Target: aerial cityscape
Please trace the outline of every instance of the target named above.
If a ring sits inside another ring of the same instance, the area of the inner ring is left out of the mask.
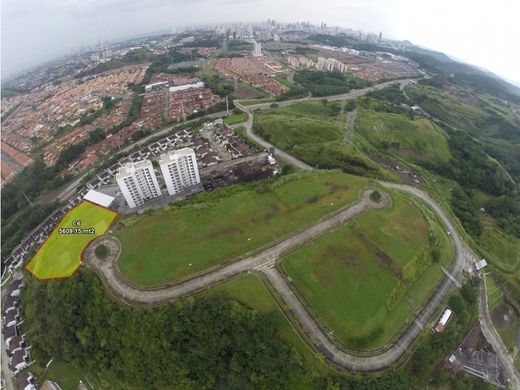
[[[492,389],[520,389],[520,88],[488,71],[410,42],[385,36],[385,32],[297,21],[215,22],[188,25],[151,34],[138,33],[121,40],[98,39],[66,55],[13,72],[1,79],[1,389]]]

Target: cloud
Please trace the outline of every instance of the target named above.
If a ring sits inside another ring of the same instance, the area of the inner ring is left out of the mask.
[[[520,12],[520,0],[503,0],[497,4],[482,3],[477,0],[435,0],[419,2],[415,0],[332,0],[326,1],[304,0],[147,0],[1,0],[2,20],[2,73],[6,74],[68,53],[75,48],[101,40],[115,40],[161,30],[169,30],[180,26],[237,21],[248,22],[265,20],[269,18],[282,21],[309,21],[317,24],[323,21],[328,24],[374,32],[383,32],[383,36],[410,40],[421,45],[428,46],[482,66],[512,79],[520,79],[518,72],[519,54],[513,49],[520,34],[519,24],[516,19]]]

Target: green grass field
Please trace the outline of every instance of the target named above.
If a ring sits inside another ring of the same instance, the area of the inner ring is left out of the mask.
[[[248,274],[213,288],[203,293],[205,296],[217,295],[221,295],[232,298],[245,305],[262,313],[273,313],[277,319],[279,335],[280,339],[294,348],[296,352],[302,356],[304,365],[308,370],[322,374],[330,373],[332,371],[315,353],[302,339],[293,327],[280,308],[271,293],[258,276],[254,274]]]
[[[391,209],[368,211],[335,231],[317,240],[313,243],[291,254],[281,261],[281,265],[296,287],[327,327],[334,331],[334,336],[349,348],[364,350],[374,349],[382,346],[397,333],[416,307],[420,307],[442,275],[441,265],[445,265],[453,259],[453,252],[449,239],[438,222],[424,206],[417,206],[407,196],[393,192],[393,205]],[[440,255],[437,263],[431,262],[432,247],[438,247]]]
[[[86,201],[84,201],[69,211],[26,266],[26,269],[39,279],[47,279],[68,277],[72,275],[80,265],[82,252],[90,241],[104,234],[117,215],[117,213]],[[73,221],[80,221],[82,225],[76,229],[83,229],[94,228],[95,232],[87,234],[60,234],[60,229],[74,229]]]
[[[261,182],[256,186],[236,185],[199,195],[184,205],[158,210],[151,215],[136,216],[124,218],[114,230],[116,235],[122,242],[122,251],[118,264],[121,274],[130,282],[144,286],[152,286],[174,281],[213,266],[221,264],[299,229],[336,210],[357,200],[360,189],[366,185],[366,179],[335,172],[327,172],[317,175],[295,175],[281,178],[272,185]]]
[[[281,107],[272,109],[262,110],[255,113],[254,131],[263,138],[298,158],[316,167],[323,168],[337,168],[349,173],[374,176],[383,172],[366,155],[345,141],[346,135],[346,115],[341,113],[342,107],[342,102],[329,102],[325,105],[320,101],[311,101],[294,104],[288,107]]]
[[[59,360],[54,360],[45,373],[39,380],[40,385],[46,379],[58,383],[63,390],[78,390],[78,385],[80,380],[87,385],[87,389],[91,389],[89,382],[80,370],[75,365]]]
[[[230,125],[231,125],[243,122],[247,120],[247,116],[246,114],[241,112],[242,113],[234,114],[233,114],[224,118],[223,120],[225,124]]]
[[[273,102],[276,102],[276,98],[274,97],[262,97],[264,98],[245,99],[241,100],[240,103],[245,106],[253,105],[257,104]]]
[[[434,124],[429,120],[425,118],[420,118],[412,120],[402,114],[398,114],[382,112],[377,112],[363,109],[358,111],[355,129],[362,136],[371,144],[379,149],[415,162],[430,162],[428,163],[441,162],[446,163],[451,159],[451,155],[446,137],[442,131]]]
[[[490,226],[485,226],[483,233],[479,239],[479,243],[485,251],[490,261],[503,271],[512,273],[520,269],[520,240],[512,235],[508,235],[494,227]]]

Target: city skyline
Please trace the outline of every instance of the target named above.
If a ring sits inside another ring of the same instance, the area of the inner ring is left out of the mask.
[[[317,12],[311,1],[298,2],[298,8],[293,1],[278,3],[268,0],[258,2],[201,0],[188,3],[176,1],[170,2],[159,0],[148,2],[112,0],[107,2],[97,0],[79,1],[48,0],[42,1],[28,0],[18,1],[6,0],[2,4],[2,77],[7,77],[26,69],[68,54],[84,45],[92,45],[101,40],[115,42],[134,36],[147,35],[161,31],[170,31],[190,25],[242,22],[247,23],[256,23],[270,18],[281,22],[308,21],[316,25],[324,22],[330,25],[376,33],[382,32],[384,37],[401,40],[407,39],[418,45],[443,52],[459,60],[488,70],[519,85],[520,79],[517,68],[519,54],[513,51],[515,37],[520,36],[520,26],[515,23],[515,15],[520,14],[520,3],[506,0],[501,7],[488,7],[484,2],[472,2],[465,0],[452,4],[446,0],[421,5],[420,13],[412,1],[406,0],[361,2],[356,0],[346,2],[330,1]]]

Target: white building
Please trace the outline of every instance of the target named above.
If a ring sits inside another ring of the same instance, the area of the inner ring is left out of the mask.
[[[131,163],[119,168],[116,178],[118,184],[129,207],[133,208],[142,205],[145,200],[157,197],[161,195],[161,192],[151,161],[147,160],[145,160],[135,163]]]
[[[168,190],[169,194],[173,195],[183,191],[183,189],[200,183],[200,178],[195,153],[192,148],[185,148],[178,150],[169,152],[161,155],[159,160],[159,164]]]
[[[447,324],[449,319],[450,319],[453,312],[449,309],[446,309],[441,316],[441,317],[435,328],[435,331],[439,333],[443,332]]]
[[[252,53],[253,57],[261,57],[262,55],[261,47],[261,43],[257,42],[254,39],[253,41],[254,47]]]

